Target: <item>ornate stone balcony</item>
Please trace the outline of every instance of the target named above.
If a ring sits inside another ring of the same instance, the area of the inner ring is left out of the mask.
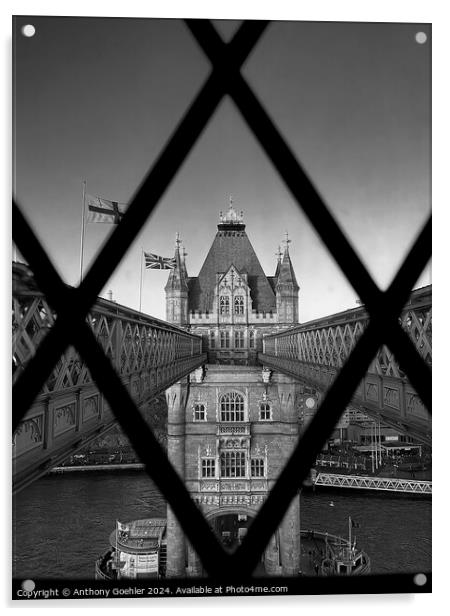
[[[262,477],[263,478],[254,478],[250,479],[246,478],[225,478],[217,479],[213,478],[201,479],[199,483],[200,492],[228,493],[229,492],[238,493],[245,492],[254,492],[267,491],[267,479]]]
[[[235,436],[250,436],[250,422],[239,422],[241,423],[234,422],[226,423],[222,422],[217,424],[217,436],[229,436],[227,435]]]

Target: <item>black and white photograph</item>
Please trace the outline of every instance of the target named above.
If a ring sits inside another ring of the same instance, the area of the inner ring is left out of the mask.
[[[12,21],[13,206],[12,215],[12,600],[128,599],[140,606],[153,599],[331,595],[431,592],[432,550],[431,306],[431,22],[209,19],[207,13],[197,18],[14,15]]]

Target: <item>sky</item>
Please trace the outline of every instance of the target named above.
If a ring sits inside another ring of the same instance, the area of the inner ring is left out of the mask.
[[[378,284],[386,289],[431,210],[431,29],[428,23],[272,22],[243,66],[243,73]],[[181,20],[32,17],[36,32],[30,39],[22,35],[20,28],[31,20],[20,16],[14,25],[13,115],[14,167],[13,189],[22,208],[66,283],[78,285],[83,180],[88,193],[127,204],[210,72],[210,64]],[[103,296],[111,289],[115,301],[138,309],[142,250],[166,256],[173,255],[175,235],[178,231],[187,251],[188,274],[196,277],[213,240],[219,220],[219,210],[227,210],[230,194],[238,211],[243,210],[247,233],[267,276],[275,273],[277,248],[289,230],[291,258],[300,288],[299,309],[301,322],[356,306],[357,295],[280,179],[229,97],[223,100],[156,209],[102,292]],[[142,311],[159,318],[165,317],[164,287],[169,272],[149,270],[143,273]],[[83,260],[87,268],[113,227],[102,224],[86,225]],[[230,38],[240,22],[214,22],[225,41]],[[432,283],[429,267],[417,282],[417,287]],[[426,34],[426,42],[416,42],[418,32]]]

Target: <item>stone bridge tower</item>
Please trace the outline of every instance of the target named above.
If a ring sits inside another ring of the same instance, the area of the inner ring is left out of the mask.
[[[258,363],[257,356],[263,335],[282,329],[298,320],[298,287],[290,259],[287,241],[284,254],[280,254],[275,276],[266,277],[246,233],[242,213],[238,214],[231,203],[226,215],[221,214],[218,230],[198,277],[188,277],[178,244],[176,250],[176,268],[170,274],[166,290],[168,319],[177,324],[189,326],[190,331],[201,335],[208,353],[208,364],[194,372],[187,381],[178,383],[166,391],[168,406],[168,456],[213,528],[225,545],[232,549],[241,541],[296,444],[298,436],[298,413],[296,405],[300,386],[287,376],[271,372]],[[271,575],[296,575],[300,567],[300,512],[298,496],[291,505],[282,523],[267,547],[260,567]],[[169,508],[168,523],[167,574],[171,576],[202,575],[202,566],[195,552],[185,539],[177,520]],[[187,298],[186,322],[182,311],[173,310],[173,306],[182,306]]]

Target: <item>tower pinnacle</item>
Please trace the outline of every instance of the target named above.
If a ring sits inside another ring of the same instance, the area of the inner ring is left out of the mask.
[[[289,251],[289,245],[291,242],[288,235],[288,231],[286,229],[285,236],[285,240],[283,240],[284,247],[285,253],[288,253]]]
[[[229,207],[228,212],[224,215],[221,210],[219,214],[220,224],[223,225],[243,225],[243,210],[238,214],[234,208],[233,203],[233,198],[230,194],[229,201]]]

